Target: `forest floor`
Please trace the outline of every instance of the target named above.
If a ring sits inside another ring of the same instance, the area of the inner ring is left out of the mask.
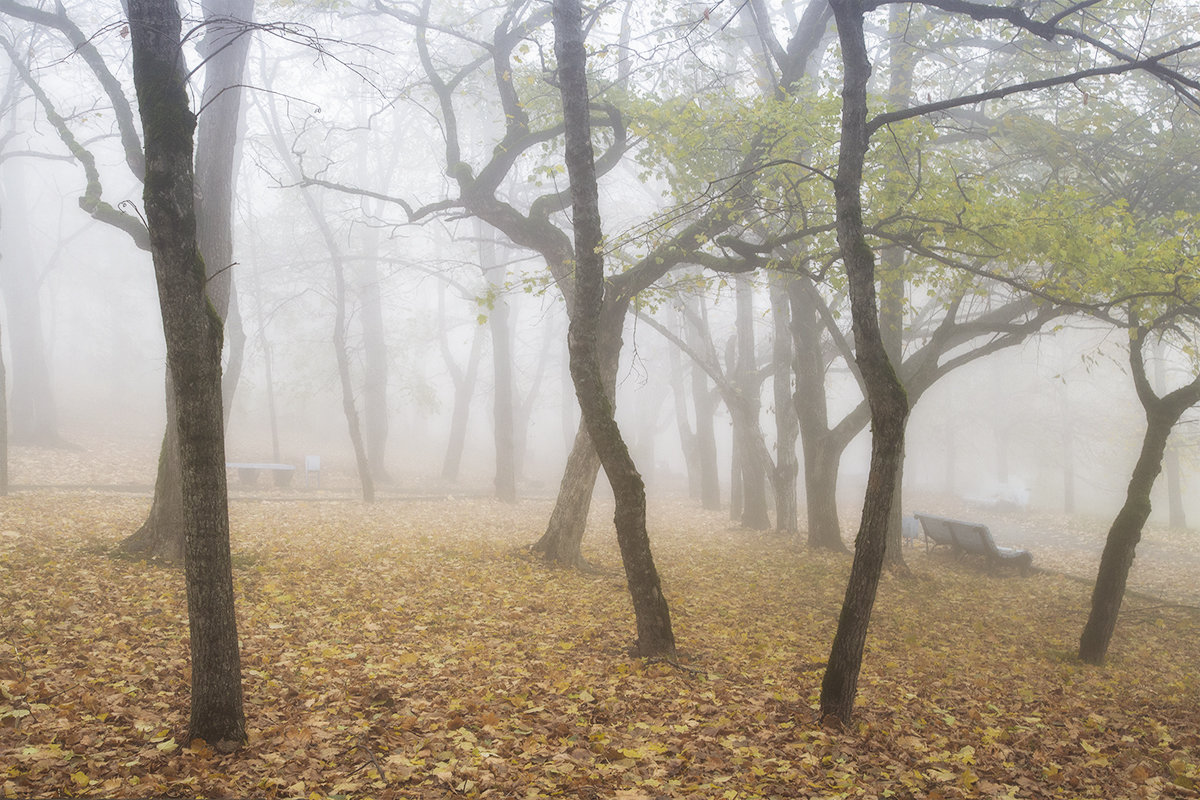
[[[148,497],[130,492],[27,490],[0,500],[0,795],[8,797],[433,797],[730,798],[886,797],[1143,798],[1200,797],[1200,615],[1186,597],[1197,577],[1185,568],[1161,585],[1186,590],[1152,599],[1158,566],[1141,564],[1115,636],[1107,667],[1086,667],[1073,658],[1091,586],[1058,572],[1054,546],[1034,550],[1044,569],[1026,578],[909,547],[912,578],[884,577],[871,629],[854,722],[841,731],[815,723],[816,704],[850,559],[810,550],[775,535],[748,532],[682,502],[652,502],[651,532],[679,643],[681,666],[632,658],[633,619],[605,509],[598,510],[584,547],[602,570],[596,576],[548,568],[521,551],[540,534],[550,503],[531,499],[511,506],[480,498],[387,500],[370,507],[348,499],[245,496],[230,503],[249,741],[238,754],[220,755],[202,743],[180,745],[187,721],[187,623],[180,572],[114,556],[112,547],[142,521]]]

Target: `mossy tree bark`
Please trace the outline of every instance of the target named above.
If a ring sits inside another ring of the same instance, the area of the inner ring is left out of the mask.
[[[209,299],[205,267],[197,241],[192,138],[195,126],[186,91],[186,70],[180,42],[181,22],[175,0],[130,0],[129,17],[135,84],[143,126],[146,161],[144,200],[167,349],[167,360],[177,408],[176,423],[182,472],[182,507],[186,538],[185,566],[192,666],[191,705],[188,740],[202,738],[221,750],[233,750],[246,740],[230,552],[221,388],[222,321]]]
[[[1170,432],[1185,411],[1200,401],[1200,374],[1188,384],[1160,397],[1154,391],[1147,377],[1143,352],[1147,331],[1138,325],[1134,319],[1135,332],[1130,343],[1130,365],[1136,391],[1145,411],[1147,422],[1143,445],[1129,482],[1126,501],[1115,518],[1108,533],[1091,599],[1091,610],[1080,639],[1079,658],[1086,663],[1098,665],[1104,662],[1115,628],[1126,587],[1128,576],[1145,523],[1151,511],[1151,490],[1162,468]]]
[[[576,298],[568,335],[571,373],[587,429],[616,498],[615,526],[637,623],[637,650],[640,655],[674,657],[676,651],[669,611],[652,555],[646,525],[645,488],[614,418],[614,410],[602,377],[596,339],[603,307],[605,278],[601,253],[602,235],[594,154],[592,148],[580,0],[555,0],[553,7],[556,57],[564,112],[567,170],[570,178],[576,258],[575,282]]]

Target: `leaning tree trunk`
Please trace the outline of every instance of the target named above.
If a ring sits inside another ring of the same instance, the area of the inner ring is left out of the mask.
[[[1092,595],[1092,608],[1080,639],[1079,658],[1084,662],[1099,665],[1104,661],[1115,627],[1125,591],[1128,575],[1144,525],[1151,512],[1151,490],[1161,470],[1170,432],[1186,410],[1200,401],[1200,377],[1161,398],[1154,393],[1146,376],[1142,351],[1146,330],[1135,328],[1136,333],[1130,343],[1131,372],[1139,398],[1146,412],[1147,426],[1140,455],[1135,465],[1127,491],[1127,498],[1110,527]]]
[[[186,536],[185,564],[192,670],[189,742],[200,737],[221,751],[232,750],[246,740],[230,551],[221,388],[222,321],[210,305],[206,273],[197,240],[192,137],[196,121],[188,106],[185,66],[180,42],[181,24],[176,3],[159,0],[129,0],[129,16],[135,84],[145,136],[146,170],[144,200],[167,349],[167,361],[177,406],[176,423],[182,472],[182,505]]]
[[[867,631],[880,577],[897,472],[902,456],[908,402],[882,342],[876,299],[874,255],[864,236],[861,197],[862,171],[868,145],[866,89],[871,70],[865,43],[862,6],[855,0],[829,0],[836,20],[844,67],[841,136],[837,174],[834,183],[838,242],[848,279],[856,358],[866,390],[872,421],[872,448],[870,469],[852,568],[821,689],[819,716],[848,723],[852,713]]]
[[[586,420],[581,418],[574,442],[568,458],[554,507],[545,533],[530,549],[549,562],[586,569],[588,565],[582,554],[581,546],[601,461],[592,444]],[[596,336],[596,346],[605,393],[611,404],[615,395],[625,309],[607,302],[603,307]]]
[[[196,168],[198,238],[209,282],[208,291],[214,308],[223,320],[228,311],[232,294],[232,197],[239,146],[241,86],[249,44],[248,27],[253,19],[253,0],[224,0],[205,4],[205,33],[200,49],[207,59],[205,84],[202,100],[206,108],[197,133]],[[173,430],[176,426],[175,405],[167,399],[167,428],[164,434],[151,509],[142,526],[119,545],[123,551],[178,563],[183,558],[184,540],[180,462]],[[232,390],[222,400],[227,415],[232,399]],[[168,375],[167,394],[173,393]]]
[[[614,492],[616,509],[614,521],[637,623],[637,651],[644,656],[675,657],[675,645],[667,602],[662,592],[647,533],[644,484],[633,462],[614,417],[614,406],[607,392],[596,341],[604,303],[604,277],[601,251],[602,235],[594,158],[592,149],[580,0],[555,0],[553,9],[556,53],[564,114],[567,168],[571,189],[576,261],[576,301],[568,335],[571,373],[587,428]]]

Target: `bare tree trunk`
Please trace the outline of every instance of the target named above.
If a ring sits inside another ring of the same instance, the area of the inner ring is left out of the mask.
[[[1125,591],[1128,576],[1145,523],[1151,512],[1151,490],[1161,470],[1170,432],[1185,411],[1200,401],[1200,375],[1188,384],[1162,397],[1155,394],[1147,378],[1142,350],[1146,336],[1146,330],[1138,327],[1136,317],[1130,321],[1136,331],[1130,342],[1130,360],[1132,377],[1147,418],[1147,426],[1141,451],[1132,473],[1125,503],[1118,513],[1109,530],[1092,596],[1091,610],[1080,639],[1079,658],[1084,662],[1098,665],[1103,663],[1113,634]]]
[[[776,530],[794,537],[798,532],[797,480],[799,469],[796,448],[799,428],[792,397],[793,358],[789,302],[787,284],[793,278],[773,271],[770,275],[770,295],[773,325],[773,393],[776,424],[776,448],[774,488],[776,515]]]
[[[738,274],[735,279],[737,340],[737,362],[736,383],[739,401],[744,404],[744,415],[734,414],[735,435],[740,439],[739,451],[743,490],[743,504],[740,522],[747,527],[758,530],[770,529],[767,493],[768,483],[765,465],[758,457],[757,439],[761,439],[759,420],[761,406],[754,327],[754,286],[748,274]]]
[[[187,741],[200,737],[222,751],[233,750],[246,740],[230,553],[221,390],[222,323],[219,316],[211,311],[207,277],[197,239],[192,167],[195,118],[189,109],[180,39],[181,25],[177,5],[159,0],[130,0],[129,15],[135,81],[145,136],[146,172],[144,199],[162,313],[168,365],[177,406],[176,422],[182,477],[182,505],[186,536],[185,565],[192,665],[191,708]]]
[[[483,331],[482,325],[474,325],[471,346],[465,368],[459,368],[455,362],[447,339],[445,304],[445,284],[439,286],[439,337],[442,354],[454,384],[454,403],[449,436],[442,471],[442,479],[451,482],[457,482],[464,448],[472,398],[474,393],[482,351]]]
[[[555,0],[553,9],[556,51],[565,122],[566,160],[571,189],[576,261],[576,301],[568,335],[572,378],[589,433],[607,475],[616,500],[615,526],[637,624],[637,652],[641,655],[675,657],[675,644],[668,607],[652,556],[647,530],[644,486],[614,418],[614,409],[602,371],[603,358],[597,347],[597,335],[604,308],[604,276],[601,252],[602,235],[594,157],[592,150],[580,0]],[[623,319],[624,303],[612,303]]]
[[[678,347],[669,347],[668,352],[670,371],[670,379],[675,420],[687,476],[689,497],[695,500],[700,500],[700,471],[697,436],[693,430],[689,418],[681,354]]]
[[[513,504],[517,500],[514,431],[515,418],[514,409],[513,364],[509,304],[505,296],[506,268],[497,265],[493,230],[480,222],[477,226],[481,267],[493,305],[487,319],[492,342],[494,390],[493,407],[493,429],[496,461],[494,479],[496,498]]]
[[[800,433],[804,466],[805,496],[809,546],[843,552],[847,551],[841,535],[837,506],[837,482],[841,454],[845,445],[835,440],[829,427],[827,400],[825,392],[825,364],[821,348],[822,326],[814,301],[808,294],[816,288],[806,284],[807,278],[801,277],[788,285],[791,304],[796,383],[794,403]]]
[[[838,30],[844,68],[840,150],[834,185],[839,246],[848,279],[855,344],[855,358],[862,376],[871,412],[872,436],[871,463],[853,564],[821,689],[820,716],[848,723],[852,713],[868,627],[883,563],[888,525],[898,469],[902,459],[905,421],[909,411],[906,396],[887,354],[881,335],[875,291],[875,259],[863,231],[861,190],[863,165],[868,146],[866,89],[871,69],[865,42],[862,6],[855,0],[830,0]]]
[[[691,370],[692,395],[696,419],[696,437],[700,474],[700,496],[702,508],[712,511],[721,511],[721,493],[718,466],[715,427],[716,407],[708,378],[702,369],[693,363]],[[685,337],[694,350],[701,351],[700,338],[712,338],[708,331],[700,331],[696,324],[686,325]],[[708,319],[706,307],[701,300],[696,319],[706,324]]]
[[[364,248],[366,257],[358,270],[357,283],[357,295],[359,299],[363,341],[363,407],[365,448],[370,469],[374,482],[389,484],[392,480],[386,465],[389,428],[388,389],[389,360],[382,306],[379,266],[375,258],[378,252],[377,233],[372,229],[367,235],[370,239]]]

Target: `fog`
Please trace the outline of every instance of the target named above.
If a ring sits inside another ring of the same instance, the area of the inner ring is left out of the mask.
[[[566,306],[542,254],[479,221],[459,202],[412,219],[394,197],[416,208],[459,196],[446,163],[446,121],[400,23],[375,17],[268,5],[259,11],[296,27],[256,36],[249,65],[234,219],[234,279],[244,352],[226,432],[228,461],[302,464],[305,456],[320,455],[326,491],[354,489],[355,471],[331,335],[336,316],[330,259],[341,259],[347,275],[347,343],[359,410],[370,404],[371,347],[383,346],[382,433],[384,493],[490,494],[496,470],[496,318],[507,306],[519,497],[554,496],[579,418],[566,362]],[[164,424],[164,346],[151,261],[128,237],[79,209],[86,177],[16,73],[10,67],[0,177],[3,360],[8,373],[12,481],[17,488],[30,482],[25,464],[39,447],[121,448],[141,452],[150,468],[139,481],[148,489]],[[1145,418],[1128,373],[1128,335],[1113,325],[1075,313],[1063,316],[1008,347],[948,372],[919,397],[909,422],[904,478],[908,506],[936,496],[1104,517],[1118,509],[1141,441]],[[653,497],[689,492],[688,468],[676,415],[683,408],[694,425],[693,361],[641,318],[628,315],[618,376],[617,415]],[[713,173],[682,181],[653,149],[652,131],[637,130],[644,143],[602,178],[602,203],[611,272],[625,270],[691,213],[735,158],[715,147],[706,157]],[[107,202],[137,215],[141,189],[124,162],[109,105],[70,46],[50,38],[32,55],[45,89],[95,158]],[[672,271],[636,301],[642,313],[681,333],[681,306],[705,309],[717,365],[733,372],[727,353],[738,327],[732,274],[700,269],[697,262]],[[688,61],[685,47],[641,40],[646,97],[657,80],[691,81],[702,94],[719,74],[737,97],[754,91],[754,53],[736,27],[710,33]],[[487,70],[476,70],[463,82],[456,123],[462,161],[479,175],[505,134],[505,116]],[[496,197],[524,213],[541,197],[566,189],[558,137],[524,151],[495,184]],[[770,453],[776,449],[774,380],[795,381],[770,369],[774,328],[766,268],[753,273],[753,329],[759,369],[760,427]],[[73,8],[128,90],[130,83],[115,7]],[[858,384],[826,334],[828,416],[835,422],[863,401]],[[473,348],[478,359],[460,472],[454,481],[443,476],[457,394],[466,384]],[[863,430],[841,460],[839,490],[843,508],[856,508],[865,482],[870,434]],[[905,317],[915,326],[931,293],[944,314],[945,286],[922,279],[913,255]],[[1188,379],[1189,356],[1170,344],[1149,361],[1161,391]],[[552,90],[534,66],[518,87],[537,127],[551,114]],[[718,401],[715,429],[723,502],[728,504],[733,440],[729,410]],[[1193,482],[1194,418],[1185,418],[1173,440],[1184,487]],[[444,36],[436,59],[445,72],[473,57],[470,41]],[[819,288],[835,311],[845,305],[833,269]],[[971,292],[984,303],[1003,303],[1007,288],[981,283]],[[1160,482],[1154,518],[1166,521],[1165,482]],[[380,341],[368,342],[371,314],[381,322]],[[620,33],[610,19],[596,33],[602,40]],[[530,35],[529,60],[549,34]],[[563,231],[570,220],[558,209],[549,218]],[[849,336],[849,315],[838,311],[842,335]],[[1190,497],[1185,513],[1200,518]]]

